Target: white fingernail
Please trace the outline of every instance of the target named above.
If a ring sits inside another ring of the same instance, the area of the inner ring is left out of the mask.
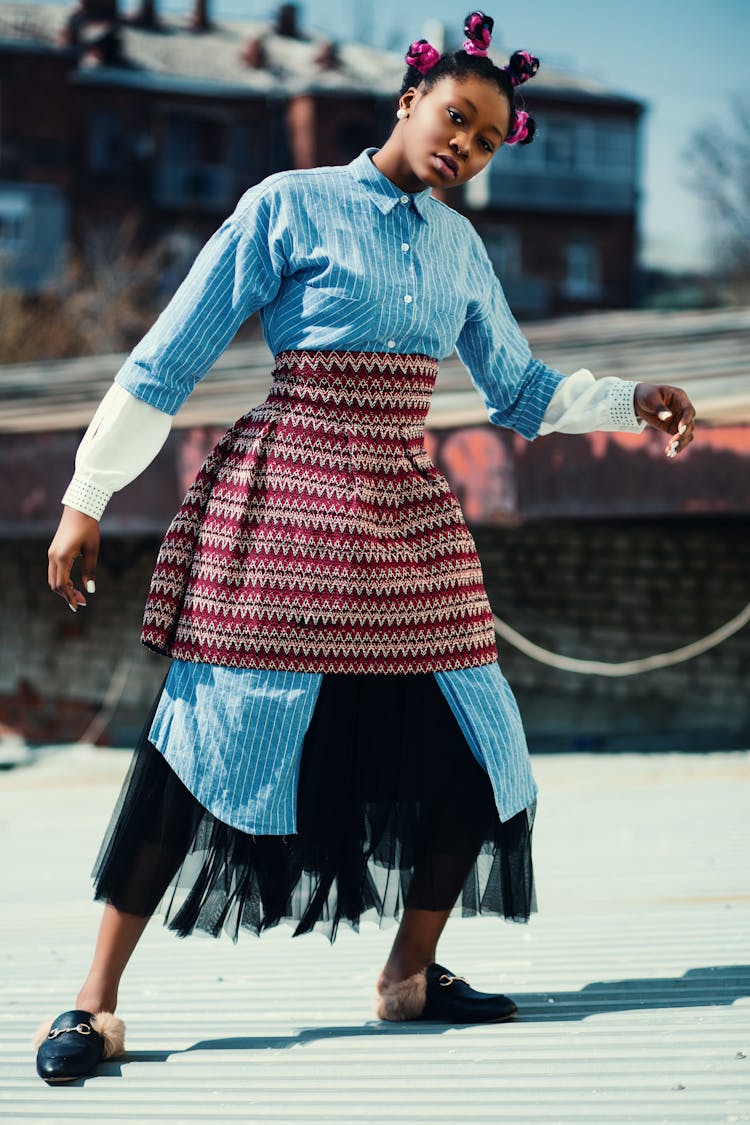
[[[686,423],[681,423],[678,428],[678,433],[682,434],[686,431],[687,427]]]
[[[68,603],[69,607],[74,613],[77,612],[77,608],[72,603]]]
[[[86,588],[87,592],[92,594],[96,592],[95,580],[89,579],[86,583]]]
[[[667,410],[663,410],[658,413],[658,418],[661,420],[666,420],[672,416],[672,412]]]

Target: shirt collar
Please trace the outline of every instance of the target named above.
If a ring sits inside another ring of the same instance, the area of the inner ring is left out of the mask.
[[[403,196],[407,196],[422,219],[427,221],[432,191],[429,187],[419,192],[413,193],[405,192],[385,176],[372,161],[371,156],[380,150],[376,147],[364,149],[348,166],[350,173],[364,188],[374,203],[383,214],[389,213],[400,201]]]

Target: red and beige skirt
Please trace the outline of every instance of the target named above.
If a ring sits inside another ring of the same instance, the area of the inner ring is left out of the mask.
[[[141,640],[150,648],[179,659],[231,666],[328,673],[413,673],[464,668],[497,661],[493,623],[474,540],[467,527],[458,500],[423,447],[424,427],[439,361],[422,355],[290,350],[277,355],[267,399],[238,420],[219,441],[197,475],[163,540],[147,598]]]

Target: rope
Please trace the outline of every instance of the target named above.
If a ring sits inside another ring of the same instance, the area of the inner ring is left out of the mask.
[[[84,731],[76,741],[76,744],[95,743],[109,724],[122,697],[133,661],[131,654],[121,656],[115,667],[103,699],[101,708],[93,717]]]
[[[494,628],[497,634],[529,657],[541,663],[563,671],[568,671],[583,675],[597,675],[613,677],[621,677],[668,667],[691,659],[715,647],[744,627],[750,620],[750,602],[737,615],[723,625],[699,640],[671,651],[639,659],[621,662],[608,662],[579,659],[551,652],[529,640],[493,613]]]

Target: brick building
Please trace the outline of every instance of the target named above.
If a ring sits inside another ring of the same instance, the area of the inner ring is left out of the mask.
[[[402,55],[352,43],[335,43],[305,33],[296,4],[282,4],[273,23],[213,23],[204,0],[178,18],[160,13],[154,0],[143,0],[134,16],[120,14],[116,0],[81,0],[76,9],[5,3],[0,10],[0,246],[7,283],[32,292],[54,283],[69,240],[79,245],[91,229],[134,215],[143,241],[173,231],[188,232],[197,247],[229,212],[245,189],[278,169],[345,163],[368,145],[381,145],[394,121],[394,102],[404,69]],[[535,144],[505,151],[463,196],[458,188],[445,199],[471,217],[483,236],[516,314],[527,317],[591,308],[624,307],[633,304],[638,243],[641,103],[592,82],[543,67],[526,92],[526,103],[539,124]]]

